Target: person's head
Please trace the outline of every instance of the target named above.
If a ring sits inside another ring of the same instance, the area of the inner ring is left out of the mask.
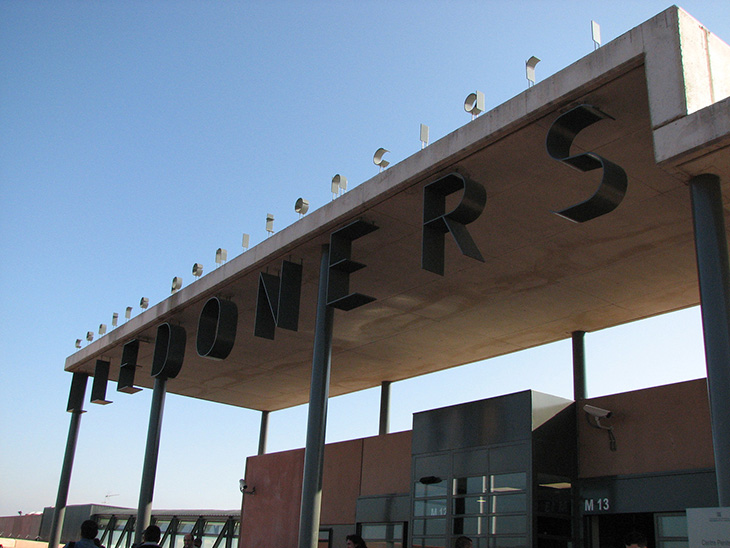
[[[358,535],[352,534],[354,535],[347,535],[346,540],[346,548],[367,548],[367,546],[363,539]]]
[[[456,548],[472,548],[472,541],[469,537],[463,536],[461,536],[456,539],[454,546]]]
[[[627,534],[624,539],[624,545],[628,548],[647,548],[647,537],[643,534],[639,532],[634,531]]]
[[[194,548],[194,539],[192,534],[191,533],[187,533],[186,535],[185,533],[183,540],[183,544],[184,548]]]
[[[81,537],[87,539],[94,539],[98,534],[98,526],[96,522],[92,520],[85,520],[81,525]]]
[[[202,544],[202,539],[200,538],[196,538],[194,541],[194,546],[197,548],[201,548]]]
[[[161,535],[161,531],[159,527],[155,525],[149,525],[143,532],[143,541],[156,543],[160,541]]]

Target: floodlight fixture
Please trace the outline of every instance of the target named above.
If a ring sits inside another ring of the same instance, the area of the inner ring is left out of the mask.
[[[118,326],[118,322],[119,314],[115,312],[114,312],[112,316],[112,327],[114,328]]]
[[[429,140],[429,126],[426,125],[421,123],[420,126],[420,133],[421,149],[426,148],[424,147],[428,146]]]
[[[373,163],[379,167],[381,172],[391,163],[383,159],[384,155],[390,151],[383,148],[378,148],[373,157]]]
[[[145,309],[147,309],[149,305],[149,298],[143,297],[140,301],[140,308]]]
[[[92,342],[94,338],[94,334],[92,331],[88,331],[86,336],[86,340],[89,342]]]
[[[248,249],[250,241],[250,235],[247,233],[243,233],[242,238],[242,245],[244,252]]]
[[[216,251],[215,257],[215,261],[217,265],[219,265],[227,261],[227,250],[223,248],[218,248]]]
[[[102,323],[102,324],[99,325],[98,334],[101,336],[105,335],[107,331],[107,325]]]
[[[472,115],[472,121],[480,114],[485,111],[485,97],[483,92],[479,91],[475,91],[467,96],[464,102],[464,110]]]
[[[334,200],[340,193],[340,191],[345,192],[347,189],[347,177],[337,174],[332,178],[331,185],[331,190]]]
[[[173,278],[171,288],[171,294],[173,294],[179,290],[182,286],[182,278],[177,276]]]
[[[75,344],[75,348],[79,349],[80,347],[81,349],[82,340],[80,339],[76,339]]]
[[[301,197],[296,200],[295,205],[295,210],[301,217],[306,214],[309,208],[309,201]]]
[[[133,308],[134,307],[128,306],[125,311],[125,319],[128,320],[131,318],[131,315]]]
[[[192,273],[194,277],[198,278],[203,275],[203,265],[199,263],[194,263],[194,264],[192,268]]]
[[[274,215],[270,213],[266,213],[266,230],[269,234],[269,235],[273,234],[274,230],[273,224],[274,222]]]
[[[526,62],[526,75],[528,82],[528,88],[533,86],[536,80],[535,73],[535,69],[536,65],[540,62],[540,59],[532,55]]]
[[[596,22],[592,20],[591,23],[591,28],[592,38],[594,45],[594,50],[598,49],[601,45],[601,36],[600,25]]]

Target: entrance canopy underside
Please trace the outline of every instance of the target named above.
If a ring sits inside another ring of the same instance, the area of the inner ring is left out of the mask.
[[[276,410],[308,402],[321,248],[333,231],[359,218],[375,224],[379,229],[353,242],[351,258],[368,266],[351,275],[350,290],[377,298],[374,302],[347,312],[335,311],[330,396],[343,394],[564,339],[574,330],[592,331],[694,305],[699,302],[688,179],[708,172],[721,176],[724,196],[730,196],[730,49],[680,9],[672,8],[336,199],[186,287],[66,359],[66,370],[93,374],[97,358],[111,361],[110,379],[117,380],[123,345],[136,337],[141,340],[135,384],[151,388],[150,370],[157,327],[165,321],[185,327],[188,338],[181,372],[166,384],[169,392],[260,410]],[[485,259],[483,263],[462,255],[451,236],[446,234],[444,277],[420,268],[424,186],[455,171],[483,185],[488,196],[485,210],[467,228]],[[591,197],[601,178],[601,169],[584,174],[550,158],[545,149],[546,134],[558,115],[579,104],[590,104],[611,116],[578,133],[571,153],[592,151],[623,167],[628,177],[628,192],[616,210],[579,225],[552,213]],[[279,273],[284,259],[304,265],[298,332],[277,329],[274,341],[253,336],[259,272]],[[204,303],[213,296],[233,300],[239,308],[235,345],[228,359],[217,361],[199,357],[196,351],[197,322]]]

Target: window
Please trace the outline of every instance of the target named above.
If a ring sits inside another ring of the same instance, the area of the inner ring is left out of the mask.
[[[686,514],[682,513],[669,513],[655,514],[655,528],[656,532],[657,548],[685,548],[689,547],[688,538]]]
[[[476,546],[494,548],[526,546],[528,526],[527,519],[527,473],[496,474],[453,479],[452,504],[452,527],[450,532],[454,536],[465,535],[472,538]]]
[[[369,548],[403,548],[405,539],[404,536],[405,527],[403,523],[371,523],[371,524],[361,524],[361,535]]]

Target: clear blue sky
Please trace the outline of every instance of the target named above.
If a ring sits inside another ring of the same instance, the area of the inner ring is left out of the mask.
[[[0,258],[0,474],[0,515],[37,511],[54,504],[70,417],[65,411],[71,375],[63,371],[65,358],[74,352],[74,341],[134,305],[145,295],[153,305],[167,297],[173,275],[189,283],[194,261],[212,270],[216,248],[228,248],[229,258],[239,253],[242,232],[250,233],[252,246],[266,238],[265,215],[273,212],[277,231],[297,220],[293,202],[302,195],[316,208],[331,200],[330,179],[339,172],[356,186],[378,173],[371,156],[378,147],[388,147],[392,164],[419,150],[419,123],[430,125],[432,142],[471,120],[461,105],[470,91],[483,90],[490,109],[526,89],[524,60],[536,54],[538,82],[592,51],[590,20],[600,22],[604,44],[669,6],[663,1],[404,1],[312,2],[68,1],[0,1]],[[260,414],[256,412],[168,395],[154,502],[156,508],[238,508],[246,456],[256,453]],[[699,313],[694,309],[587,336],[589,397],[705,376]],[[151,391],[131,396],[115,392],[113,383],[108,392],[115,403],[104,407],[89,404],[82,420],[69,502],[137,506]],[[413,412],[530,388],[567,397],[572,397],[570,342],[564,342],[392,385],[393,431],[409,429]],[[328,442],[377,434],[379,390],[371,390],[330,400]],[[274,451],[304,446],[306,410],[300,407],[271,414],[269,450]],[[730,9],[727,0],[690,0],[683,7],[720,37],[730,41]]]

